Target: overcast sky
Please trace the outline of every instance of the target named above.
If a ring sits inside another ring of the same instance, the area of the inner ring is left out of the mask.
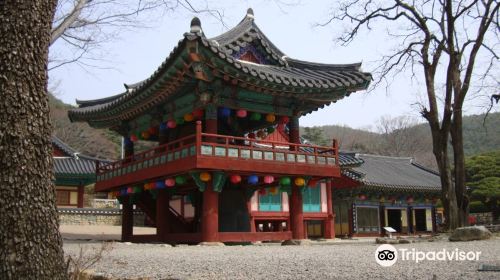
[[[346,47],[341,46],[333,40],[342,30],[342,26],[338,24],[318,28],[315,23],[327,21],[328,17],[330,1],[303,1],[295,5],[281,5],[274,1],[260,1],[226,1],[221,5],[219,0],[214,6],[221,9],[225,15],[224,20],[229,28],[234,26],[245,16],[248,6],[253,8],[257,24],[274,44],[290,57],[321,63],[346,63],[363,62],[362,71],[370,71],[374,66],[376,61],[390,46],[383,30],[362,33],[358,40]],[[189,29],[192,14],[179,10],[175,14],[169,13],[162,17],[150,19],[149,28],[119,31],[120,40],[112,40],[104,45],[105,60],[91,62],[104,69],[89,67],[82,68],[75,63],[49,71],[50,85],[57,84],[56,95],[66,103],[75,104],[75,99],[85,100],[101,98],[123,92],[123,83],[133,83],[149,77],[169,54],[177,43]],[[418,109],[414,104],[423,101],[423,87],[407,78],[399,76],[388,91],[383,86],[368,93],[364,91],[356,92],[334,104],[301,118],[301,125],[308,126],[333,124],[346,125],[356,128],[372,128],[380,117],[386,115],[394,116],[409,115],[419,118]],[[227,30],[222,24],[209,15],[199,15],[205,35],[210,38]],[[465,113],[481,113],[485,108],[472,106]],[[55,45],[51,52],[64,52],[60,45]]]

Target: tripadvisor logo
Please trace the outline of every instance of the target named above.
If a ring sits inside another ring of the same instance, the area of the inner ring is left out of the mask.
[[[404,248],[397,249],[393,246],[388,244],[383,244],[378,247],[375,252],[375,260],[380,265],[386,267],[394,265],[398,259],[398,254],[401,261],[411,261],[418,263],[425,260],[432,261],[478,261],[481,254],[481,251],[463,251],[458,249],[452,250],[443,249],[438,251],[421,251],[414,248],[410,249]]]

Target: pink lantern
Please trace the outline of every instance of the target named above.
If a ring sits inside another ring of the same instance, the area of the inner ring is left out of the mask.
[[[269,175],[268,175],[264,177],[264,183],[269,184],[273,183],[274,181],[274,177]]]
[[[239,109],[241,110],[238,110],[236,114],[237,116],[237,117],[241,118],[245,118],[247,115],[247,111],[243,109]]]
[[[132,187],[128,187],[127,189],[127,193],[130,194],[134,193],[133,192],[133,188]]]
[[[175,120],[169,120],[167,123],[167,127],[170,128],[174,128],[178,125],[177,124]]]
[[[241,176],[239,175],[231,175],[230,180],[231,183],[236,184],[240,183],[241,181]]]
[[[175,179],[171,178],[169,178],[165,180],[165,185],[168,187],[174,187],[175,185]]]

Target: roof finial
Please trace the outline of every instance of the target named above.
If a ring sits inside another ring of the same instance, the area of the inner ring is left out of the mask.
[[[190,32],[192,33],[196,33],[201,31],[201,22],[199,18],[198,17],[194,17],[191,22],[190,27],[191,27]]]
[[[252,8],[248,8],[247,11],[246,17],[251,18],[253,19],[254,17],[254,13]]]

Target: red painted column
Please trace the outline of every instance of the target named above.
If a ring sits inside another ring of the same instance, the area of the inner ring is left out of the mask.
[[[123,199],[122,203],[122,241],[129,241],[133,234],[133,206],[130,202],[129,204],[130,197],[126,195]]]
[[[84,186],[78,186],[77,206],[79,208],[83,208],[84,206]]]
[[[165,237],[170,231],[170,223],[169,219],[170,217],[169,208],[169,204],[170,198],[168,193],[166,189],[160,189],[156,201],[156,218],[157,236],[159,241],[162,241]]]
[[[334,226],[335,220],[335,214],[333,210],[333,200],[332,181],[327,179],[326,184],[327,208],[327,212],[328,216],[326,220],[325,221],[325,230],[324,234],[326,239],[331,239],[335,238],[335,230]]]
[[[202,241],[205,242],[219,242],[218,229],[219,231],[219,220],[218,216],[219,208],[218,198],[219,194],[215,191],[213,189],[212,181],[209,181],[203,194],[203,200],[201,221]],[[217,108],[214,104],[210,104],[206,107],[205,116],[206,121],[205,126],[206,133],[217,134],[218,130],[217,125]],[[212,137],[207,139],[207,141],[214,142],[217,140]]]
[[[302,193],[300,188],[296,186],[292,186],[292,191],[290,199],[290,225],[293,239],[305,239],[304,229],[303,206],[303,202]],[[289,138],[291,143],[295,143],[300,144],[299,122],[298,117],[295,116],[290,118],[289,129]],[[296,150],[296,148],[291,146],[290,149],[292,150]]]

